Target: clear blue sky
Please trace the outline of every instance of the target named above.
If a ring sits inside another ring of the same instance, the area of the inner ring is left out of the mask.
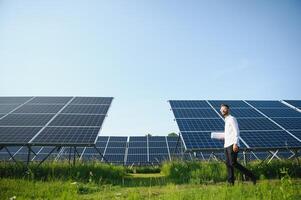
[[[284,0],[208,1],[145,0],[69,1],[58,0],[40,1],[7,0],[0,3],[0,95],[14,95],[115,96],[109,115],[104,124],[102,134],[107,135],[143,135],[147,133],[162,135],[178,130],[167,102],[170,99],[301,99],[300,87],[301,83],[301,1]]]

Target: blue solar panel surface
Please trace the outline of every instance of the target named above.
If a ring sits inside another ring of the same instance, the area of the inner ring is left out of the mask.
[[[27,143],[33,145],[41,144],[50,146],[55,145],[73,145],[94,144],[113,98],[109,97],[0,97],[0,144],[22,145]]]
[[[292,148],[301,147],[300,139],[294,137],[287,131],[294,130],[301,130],[301,113],[289,107],[280,101],[268,100],[261,101],[259,100],[254,101],[232,100],[207,100],[193,101],[188,100],[174,101],[169,101],[181,134],[187,150],[208,149],[219,149],[223,148],[223,141],[212,139],[210,137],[210,133],[214,131],[223,131],[224,127],[224,122],[220,114],[218,115],[221,104],[229,104],[231,111],[231,115],[237,118],[241,134],[240,133],[241,146],[245,148],[281,148],[290,147]],[[195,105],[198,101],[204,107],[198,108]],[[273,138],[281,139],[281,142],[275,139]]]

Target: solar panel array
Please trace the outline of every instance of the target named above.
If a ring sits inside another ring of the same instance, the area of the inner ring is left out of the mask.
[[[169,101],[185,145],[186,150],[194,151],[195,150],[217,150],[223,148],[223,141],[209,138],[212,131],[224,131],[224,122],[222,117],[219,113],[220,106],[222,103],[230,105],[231,109],[231,114],[237,118],[240,130],[240,143],[242,148],[255,149],[268,149],[291,148],[301,148],[301,136],[298,134],[301,129],[301,113],[279,101],[254,101],[232,100],[172,100]]]
[[[49,159],[56,160],[72,159],[73,154],[85,161],[95,160],[106,161],[118,164],[133,165],[158,164],[166,160],[170,160],[174,157],[188,159],[196,158],[211,159],[212,155],[211,151],[223,149],[223,141],[211,139],[210,135],[212,131],[223,131],[224,127],[223,117],[219,113],[220,103],[230,104],[232,115],[236,117],[240,128],[240,142],[243,149],[259,150],[253,158],[262,158],[267,157],[267,153],[261,150],[283,149],[277,155],[287,157],[291,156],[291,152],[284,149],[301,149],[301,100],[266,101],[222,100],[175,100],[169,101],[180,131],[180,140],[176,137],[154,136],[134,136],[128,137],[102,136],[98,137],[100,130],[113,98],[109,97],[0,97],[0,147],[8,147],[15,160],[27,160],[28,154],[27,146],[31,146],[33,153],[30,154],[30,160],[41,161],[53,151]],[[13,160],[3,148],[0,151],[0,160]],[[217,152],[215,156],[223,158],[223,153]],[[189,152],[195,150],[199,152],[193,156]],[[189,151],[182,153],[180,146]],[[103,154],[104,158],[98,152],[93,145]]]
[[[32,145],[43,146],[68,145],[87,146],[95,143],[95,142],[113,98],[109,97],[0,97],[0,145]]]
[[[182,156],[186,159],[191,159],[190,154],[186,153],[182,155],[180,148],[181,142],[180,140],[177,147],[178,137],[152,136],[133,136],[129,137],[109,136],[100,136],[97,138],[96,147],[104,156],[104,158],[100,156],[96,149],[92,147],[80,147],[76,148],[76,158],[79,158],[84,161],[107,161],[114,164],[131,165],[136,165],[159,164],[164,161],[173,158],[181,158]],[[74,147],[66,146],[51,154],[49,160],[66,160],[73,159],[74,151]],[[30,160],[35,161],[39,161],[43,160],[54,147],[47,146],[45,147],[37,146],[32,148],[36,154],[31,154]],[[27,161],[28,147],[12,147],[11,145],[10,150],[14,156],[14,159],[23,161]],[[1,150],[0,153],[0,160],[12,160],[6,151]]]

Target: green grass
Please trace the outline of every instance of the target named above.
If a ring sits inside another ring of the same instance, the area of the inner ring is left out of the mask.
[[[301,166],[295,161],[287,160],[285,161],[274,161],[268,164],[256,162],[249,163],[247,167],[251,169],[260,180],[258,185],[254,186],[249,182],[243,182],[242,176],[236,172],[236,185],[233,187],[226,185],[226,173],[225,164],[218,162],[175,161],[165,163],[160,167],[140,167],[129,168],[121,166],[116,166],[97,162],[87,163],[79,163],[74,166],[70,165],[66,162],[47,162],[38,167],[34,162],[30,166],[30,171],[26,173],[26,167],[12,163],[6,163],[0,162],[0,200],[16,197],[16,199],[124,199],[207,199],[301,199]]]
[[[15,196],[17,200],[22,199],[85,199],[157,199],[185,199],[189,200],[198,199],[204,199],[208,200],[215,199],[294,199],[301,199],[301,179],[292,179],[275,180],[271,181],[265,180],[261,181],[255,186],[247,182],[239,182],[234,186],[229,186],[225,183],[211,184],[186,184],[178,185],[171,183],[164,186],[154,186],[128,187],[105,185],[101,185],[93,183],[79,183],[68,181],[30,181],[22,179],[0,179],[0,193],[1,199],[8,199]]]

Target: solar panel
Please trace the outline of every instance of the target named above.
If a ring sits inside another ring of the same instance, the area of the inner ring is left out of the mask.
[[[39,145],[66,145],[70,144],[70,145],[75,143],[79,145],[87,145],[94,144],[94,143],[99,131],[99,128],[83,127],[46,127],[32,142],[32,144]]]
[[[162,136],[151,136],[149,137],[148,138],[149,156],[149,162],[154,163],[160,163],[165,160],[170,160],[169,151],[167,144],[167,140],[166,137]]]
[[[174,114],[176,119],[185,118],[219,118],[218,114],[213,110],[210,108],[206,109],[207,108],[203,109],[173,109]]]
[[[111,163],[122,164],[124,163],[124,154],[108,154],[104,156],[107,161]]]
[[[109,137],[109,140],[105,150],[104,156],[106,160],[107,160],[110,162],[120,164],[124,164],[125,154],[127,146],[127,138],[129,137],[121,137],[116,136],[114,137]]]
[[[293,131],[288,131],[299,139],[301,140],[301,130],[297,130]]]
[[[101,114],[105,115],[107,112],[109,108],[109,105],[69,105],[61,112],[64,113],[70,113],[87,114]]]
[[[168,152],[166,144],[165,145],[165,146],[154,148],[149,148],[149,154],[166,154],[168,157]]]
[[[250,108],[250,106],[243,101],[241,100],[209,100],[209,103],[215,108],[220,108],[221,106],[221,104],[226,104],[230,106],[230,108]]]
[[[112,154],[120,154],[124,155],[125,153],[126,148],[124,147],[125,148],[120,148],[117,147],[113,148],[107,148],[105,154],[105,155]]]
[[[187,102],[183,101],[172,104],[170,100],[171,107],[174,114],[181,134],[185,144],[186,149],[190,150],[209,149],[223,149],[223,141],[211,139],[210,135],[212,131],[224,131],[224,122],[217,113],[219,112],[219,108],[222,103],[230,105],[230,114],[237,118],[237,119],[241,133],[241,143],[240,143],[243,148],[247,147],[254,148],[270,148],[274,147],[285,148],[288,146],[292,148],[298,146],[300,142],[281,128],[283,127],[287,130],[301,130],[301,113],[291,108],[279,101],[263,101],[221,100],[213,100],[207,101],[212,106],[211,108],[191,109],[184,106],[190,103],[189,99]],[[274,141],[272,138],[270,143],[268,137],[274,137],[282,141]],[[180,109],[180,105],[185,108]],[[260,133],[265,133],[265,135],[260,135]],[[202,100],[198,102],[207,102]],[[282,127],[278,126],[276,123],[282,126]],[[287,144],[286,147],[283,143]]]
[[[22,104],[31,99],[33,97],[0,97],[0,104]]]
[[[274,121],[283,127],[288,130],[301,130],[301,118],[272,118]]]
[[[187,149],[198,149],[202,148],[213,149],[220,149],[224,147],[223,141],[214,139],[210,139],[212,138],[210,136],[211,132],[181,132],[181,133]]]
[[[0,116],[0,126],[1,127],[0,137],[5,138],[11,143],[16,145],[20,141],[23,146],[25,141],[32,145],[40,143],[44,145],[62,144],[71,145],[81,145],[86,144],[92,145],[95,141],[103,122],[111,102],[113,98],[109,97],[26,97],[0,97],[0,113],[3,112]],[[30,134],[24,140],[24,133],[27,133],[27,130],[31,130]],[[1,140],[0,144],[7,144],[5,140]],[[23,133],[15,130],[26,130]],[[18,138],[12,143],[13,138]],[[8,137],[7,133],[11,133],[12,134]]]
[[[138,165],[140,164],[144,165],[142,164],[148,163],[148,158],[146,154],[140,154],[136,155],[138,154],[132,155],[128,154],[126,163],[127,165],[138,164]]]
[[[149,143],[153,143],[152,142],[156,143],[161,142],[166,143],[166,137],[164,136],[149,136],[148,139]]]
[[[222,119],[179,119],[175,120],[177,121],[179,128],[182,131],[220,131],[224,129],[224,123]]]
[[[12,158],[11,157],[7,151],[5,149],[1,149],[0,152],[0,161],[8,161]],[[22,147],[18,146],[11,146],[7,147],[7,148],[12,155],[13,155]]]
[[[279,101],[271,100],[247,100],[248,104],[249,103],[253,106],[257,108],[270,108],[274,107],[278,108],[276,107],[282,108],[280,107],[284,108],[287,108],[287,106]]]
[[[27,104],[65,104],[73,98],[71,97],[35,97],[35,98],[28,102]]]
[[[145,141],[137,141],[133,142],[129,142],[129,147],[133,148],[138,147],[145,147],[146,149],[147,145],[147,142]]]
[[[301,100],[284,100],[284,101],[297,108],[301,109]]]
[[[146,156],[147,152],[147,148],[141,148],[135,147],[137,148],[131,148],[131,146],[128,150],[128,154],[145,154]]]
[[[42,147],[41,149],[36,156],[34,156],[32,160],[35,161],[40,161],[47,157],[48,155],[55,147],[53,146],[49,146],[47,147]],[[50,160],[54,160],[58,155],[59,151],[58,150],[54,150],[56,151],[53,151],[51,155],[47,158]]]
[[[16,144],[27,144],[34,135],[36,135],[41,128],[42,127],[0,127],[0,138],[1,144],[11,145]]]
[[[8,114],[8,115],[0,119],[0,126],[43,126],[55,115],[51,114]]]
[[[240,134],[244,141],[246,141],[250,148],[269,148],[269,149],[273,148],[277,149],[278,148],[284,148],[301,147],[301,142],[300,142],[287,133],[287,132],[281,130],[279,131],[242,131]]]
[[[96,157],[100,158],[101,161],[101,158],[99,154],[95,148],[91,147],[87,147],[84,152],[83,157],[84,160],[86,157],[87,156],[92,155],[92,154]],[[105,148],[106,145],[97,145],[98,150],[103,154],[104,154]]]
[[[40,104],[42,105],[36,104],[34,105],[30,104],[26,104],[22,106],[14,111],[13,113],[25,114],[26,113],[35,113],[37,114],[42,113],[46,113],[50,114],[50,113],[54,114],[58,112],[63,106],[64,105],[50,105]]]
[[[239,125],[239,129],[242,131],[243,130],[280,130],[280,128],[275,124],[268,119],[266,118],[238,118],[237,120]]]
[[[127,154],[126,163],[127,165],[138,164],[147,163],[148,161],[148,137],[144,136],[131,136],[130,138],[129,136],[129,141]]]
[[[262,108],[258,110],[260,110],[260,111],[269,117],[279,117],[283,118],[288,117],[301,117],[301,112],[299,112],[293,109],[289,108],[279,108],[281,109],[277,108],[271,109]]]
[[[10,112],[14,109],[20,105],[16,104],[0,104],[0,113],[4,113],[5,114]]]
[[[166,141],[161,141],[163,142],[159,141],[157,142],[149,142],[149,147],[152,148],[159,148],[157,147],[161,148],[165,148],[166,146]]]
[[[84,150],[84,148],[82,147],[78,147],[77,146],[76,151],[75,153],[75,149],[72,147],[63,147],[62,149],[56,158],[58,160],[68,160],[73,158],[74,152],[75,154],[76,152],[76,156],[81,155]]]
[[[83,152],[82,155],[82,160],[86,161],[95,160],[101,161],[102,159],[102,158],[99,154],[99,153],[95,148],[91,147],[86,147]],[[108,136],[98,136],[97,141],[95,145],[97,149],[101,152],[101,153],[103,156],[108,142],[109,138]]]
[[[107,147],[110,148],[125,148],[126,146],[126,141],[120,141],[122,142],[118,141],[112,141],[110,138],[110,140]]]
[[[164,161],[168,161],[170,160],[168,154],[150,154],[149,157],[150,162],[153,163],[158,163],[158,164]]]
[[[112,97],[77,97],[75,98],[74,98],[70,104],[105,104],[110,105],[113,99]]]
[[[101,126],[105,117],[104,115],[81,115],[75,114],[77,115],[71,114],[60,114],[48,125],[51,126],[92,126]],[[1,120],[0,122],[1,124]]]
[[[231,108],[231,115],[237,118],[258,118],[263,117],[263,115],[259,113],[259,112],[252,108]]]
[[[22,161],[26,161],[28,158],[28,147],[22,146],[24,147],[19,148],[19,150],[14,153],[13,156],[15,160]],[[43,147],[32,147],[31,150],[36,153],[38,153],[41,149]],[[35,154],[31,153],[29,159],[32,160],[35,156]],[[12,158],[9,159],[12,160]]]
[[[192,100],[170,100],[169,102],[171,106],[173,109],[180,108],[210,108],[210,106],[206,101]]]
[[[113,142],[111,143],[116,142],[127,142],[128,138],[127,136],[116,136],[112,137],[111,135],[110,139],[110,143]]]

